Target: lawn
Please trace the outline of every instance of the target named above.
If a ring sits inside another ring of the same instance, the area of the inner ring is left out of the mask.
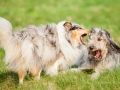
[[[16,31],[27,26],[32,24],[37,25],[51,23],[57,23],[63,20],[76,22],[84,26],[85,28],[90,29],[96,26],[104,29],[110,32],[115,41],[120,45],[120,0],[33,0],[1,0],[0,3],[0,16],[5,18],[9,20],[12,24],[13,26],[13,30]],[[11,71],[7,69],[7,65],[5,65],[4,61],[4,57],[5,53],[3,49],[1,47],[0,50],[0,90],[120,90],[120,68],[118,68],[112,71],[107,71],[104,73],[102,73],[100,77],[96,80],[91,80],[90,78],[91,72],[83,72],[75,73],[69,72],[65,74],[59,73],[59,75],[57,76],[52,77],[48,76],[43,73],[42,72],[41,78],[39,81],[35,81],[33,77],[29,74],[26,76],[23,85],[19,85],[18,82],[18,77],[16,73]]]

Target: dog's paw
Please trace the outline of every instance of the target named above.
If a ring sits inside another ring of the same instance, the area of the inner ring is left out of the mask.
[[[94,73],[91,75],[91,79],[97,79],[99,77],[99,73]]]
[[[19,79],[19,84],[23,84],[23,78],[21,79]]]
[[[38,76],[33,79],[37,81],[40,80],[40,76]]]
[[[81,72],[81,70],[77,68],[71,68],[73,69],[70,69],[62,71],[61,70],[62,74],[65,74],[69,72]]]
[[[81,72],[82,70],[78,68],[73,68],[69,70],[72,72]]]
[[[65,70],[61,71],[62,74],[66,74],[68,71],[69,70]]]

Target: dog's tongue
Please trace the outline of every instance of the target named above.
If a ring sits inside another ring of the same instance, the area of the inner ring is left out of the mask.
[[[81,34],[80,40],[82,44],[86,44],[84,42],[84,37],[88,34],[83,34],[82,36]]]
[[[95,58],[99,58],[100,56],[100,51],[99,50],[97,51],[96,52]]]
[[[84,37],[82,35],[80,38],[81,43],[84,44]]]

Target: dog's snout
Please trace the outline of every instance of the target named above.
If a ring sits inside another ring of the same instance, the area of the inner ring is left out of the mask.
[[[90,46],[89,49],[92,50],[94,49],[94,46]]]

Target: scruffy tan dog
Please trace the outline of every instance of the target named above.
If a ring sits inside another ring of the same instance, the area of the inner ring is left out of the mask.
[[[94,72],[91,77],[94,78],[95,78],[99,77],[100,73],[107,69],[112,70],[112,69],[117,67],[119,66],[119,62],[120,48],[113,40],[109,32],[105,30],[103,30],[99,28],[94,28],[91,31],[90,35],[89,33],[89,39],[86,46],[87,46],[86,49],[87,47],[86,51],[87,55],[86,53],[86,58],[85,58],[81,60],[79,60],[79,62],[77,64],[79,68],[73,69],[70,71],[79,71],[87,69],[93,69],[95,70],[95,74]]]

